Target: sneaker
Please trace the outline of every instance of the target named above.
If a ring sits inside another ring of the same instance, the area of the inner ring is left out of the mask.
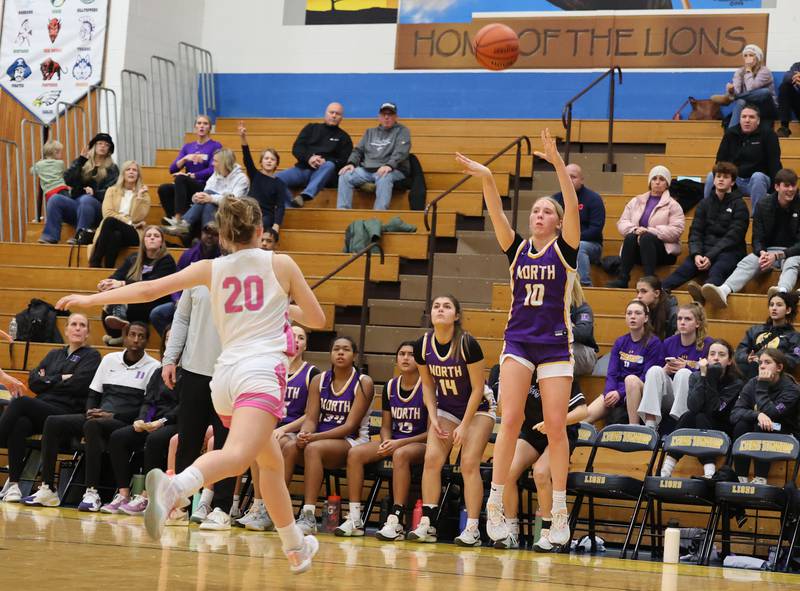
[[[271,531],[275,530],[274,524],[268,514],[265,507],[262,506],[261,511],[248,523],[244,525],[245,529],[252,531]]]
[[[317,532],[317,524],[315,516],[313,512],[309,511],[304,511],[296,521],[297,525],[305,535],[308,535]]]
[[[404,536],[404,532],[403,528],[400,524],[397,516],[391,513],[388,517],[386,522],[383,527],[376,532],[377,539],[384,541],[397,541],[402,540]]]
[[[702,293],[702,286],[698,283],[694,281],[689,281],[687,284],[687,290],[693,300],[701,305],[705,303],[705,299]]]
[[[71,237],[66,240],[66,244],[70,245],[74,245],[77,243],[75,237]]]
[[[751,481],[752,484],[762,485],[766,485],[767,483],[767,478],[763,477],[759,477],[755,476]]]
[[[40,237],[37,241],[37,243],[42,244],[52,245],[53,244],[57,244],[57,241],[52,240],[44,237]]]
[[[127,319],[127,305],[119,304],[115,304],[108,307],[108,314],[104,320],[104,323],[107,328],[111,330],[123,330],[129,325],[129,321]]]
[[[112,337],[109,335],[103,335],[102,339],[103,343],[107,346],[120,346],[123,341],[123,337]]]
[[[416,529],[409,532],[406,537],[407,541],[426,543],[433,543],[437,542],[436,528],[430,525],[429,517],[422,517]]]
[[[487,517],[486,526],[487,534],[492,541],[496,541],[503,540],[509,537],[510,533],[503,511],[502,502],[496,502],[491,498],[487,501],[486,508]]]
[[[145,480],[145,488],[148,494],[148,504],[144,514],[145,526],[150,537],[155,540],[160,539],[167,518],[179,499],[178,493],[172,485],[171,478],[158,468],[149,471]]]
[[[504,539],[498,540],[494,542],[494,548],[499,549],[519,549],[519,541],[517,535],[510,533],[509,536]]]
[[[216,508],[210,512],[204,521],[200,525],[199,529],[203,530],[218,531],[226,531],[231,529],[231,516],[219,508]]]
[[[364,536],[364,523],[359,519],[357,522],[349,518],[334,530],[334,534],[339,537],[357,537]]]
[[[609,288],[628,289],[629,279],[623,278],[618,278],[607,283],[605,287]]]
[[[246,528],[247,524],[257,519],[260,515],[263,509],[263,505],[257,505],[253,503],[245,514],[245,515],[235,519],[233,525]]]
[[[96,489],[92,487],[87,488],[81,501],[78,507],[78,510],[84,512],[99,512],[101,505],[101,499]]]
[[[123,513],[133,516],[142,515],[146,510],[148,503],[148,499],[142,495],[136,495],[129,501],[121,506],[120,509]]]
[[[239,519],[242,515],[241,510],[238,499],[233,501],[232,505],[229,512],[231,519]]]
[[[724,106],[731,104],[734,100],[734,96],[730,94],[714,94],[716,95],[711,95],[710,100],[715,103]]]
[[[479,528],[470,528],[468,527],[463,530],[460,535],[455,538],[454,541],[456,545],[464,547],[473,547],[480,546],[482,542]]]
[[[174,526],[188,526],[189,522],[189,516],[188,512],[183,510],[179,508],[174,508],[169,514],[168,518],[165,522],[165,526],[169,527]]]
[[[47,484],[42,484],[39,488],[36,493],[23,498],[22,501],[25,505],[33,506],[56,507],[60,505],[60,500],[57,494],[49,488]]]
[[[4,483],[3,487],[0,491],[0,500],[4,500],[3,499],[8,491],[12,485],[11,481],[7,478],[6,482]]]
[[[193,523],[202,524],[208,516],[212,511],[210,505],[204,502],[198,503],[198,505],[196,510],[191,514],[190,521]]]
[[[767,290],[767,296],[769,300],[771,298],[778,293],[781,293],[783,290],[778,286],[772,286]]]
[[[779,137],[786,138],[790,137],[792,133],[788,126],[783,125],[782,124],[776,132],[776,135]]]
[[[295,550],[284,551],[289,563],[291,572],[295,574],[300,574],[310,569],[313,557],[315,556],[319,548],[319,544],[316,538],[311,535],[305,535],[302,547]]]
[[[536,543],[532,546],[535,552],[546,553],[552,552],[554,547],[550,540],[550,529],[541,529],[540,536]]]
[[[4,493],[2,493],[2,501],[9,503],[16,503],[20,502],[22,497],[20,489],[17,483],[10,484],[7,482],[9,484],[7,490],[4,486]]]
[[[83,228],[78,230],[75,235],[74,240],[74,244],[81,246],[85,246],[93,244],[95,231],[94,229]]]
[[[702,294],[708,304],[716,308],[727,308],[727,294],[719,287],[709,283],[707,283],[702,286]]]
[[[116,514],[120,512],[121,506],[125,504],[129,501],[129,498],[117,493],[111,503],[108,503],[100,507],[100,511],[104,513],[112,514]]]
[[[173,226],[177,224],[178,222],[177,218],[175,217],[164,216],[161,220],[162,224],[166,225],[167,226]]]
[[[560,511],[558,512],[553,512],[551,526],[548,533],[548,539],[551,544],[561,546],[565,545],[570,541],[571,537],[568,520],[568,515],[566,511]]]
[[[292,198],[291,203],[293,207],[297,208],[301,208],[304,206],[305,202],[302,196],[303,195],[297,195]]]
[[[175,236],[184,236],[190,234],[191,226],[186,221],[182,219],[173,225],[165,226],[162,227],[162,230],[165,234]]]

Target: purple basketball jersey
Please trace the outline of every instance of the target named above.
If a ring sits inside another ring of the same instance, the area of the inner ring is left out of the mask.
[[[401,377],[397,377],[390,380],[387,386],[388,397],[392,422],[392,439],[402,439],[412,437],[426,432],[428,416],[427,409],[424,404],[421,383],[421,379],[417,382],[408,398],[404,398],[400,387]]]
[[[423,352],[426,366],[435,383],[438,409],[451,414],[458,419],[462,419],[466,411],[472,390],[467,364],[464,359],[464,352],[461,343],[457,344],[451,341],[450,348],[447,356],[441,358],[435,348],[432,330],[423,337]],[[479,406],[478,411],[485,411],[489,409],[489,403],[484,399]],[[461,347],[457,359],[452,349],[453,345]]]
[[[360,375],[354,367],[351,374],[345,385],[338,393],[333,390],[333,370],[325,371],[322,375],[320,386],[320,416],[316,432],[324,432],[343,425],[346,421],[356,396],[356,390],[359,386]],[[348,436],[356,438],[360,435],[357,431]]]
[[[566,261],[555,239],[539,252],[535,251],[530,240],[523,240],[510,267],[510,280],[512,291],[512,303],[504,335],[505,341],[528,342],[563,345],[572,342],[570,314],[570,303],[572,287],[576,272]]]
[[[299,369],[288,377],[285,399],[285,417],[280,423],[281,426],[292,422],[302,417],[305,413],[311,371],[314,369],[314,366],[304,361]]]

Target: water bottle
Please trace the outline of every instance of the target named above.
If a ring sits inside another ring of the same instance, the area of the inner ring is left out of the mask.
[[[341,522],[340,516],[341,508],[341,496],[328,496],[327,509],[324,515],[323,531],[331,533],[338,527]]]
[[[15,317],[12,317],[9,323],[9,327],[8,332],[12,340],[16,340],[18,332],[18,327],[17,322]]]
[[[423,515],[423,504],[421,499],[418,499],[416,502],[412,512],[411,527],[412,531],[417,528],[421,519]]]
[[[468,518],[466,508],[462,507],[459,514],[459,531],[463,532],[466,529],[467,519]]]
[[[533,542],[534,544],[538,542],[541,536],[542,524],[542,517],[541,512],[537,510],[535,513],[534,526],[534,535]]]

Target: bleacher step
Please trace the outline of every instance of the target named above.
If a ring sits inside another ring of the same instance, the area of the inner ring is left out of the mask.
[[[371,298],[369,302],[369,325],[397,326],[408,327],[420,327],[422,317],[424,310],[424,302],[420,300],[386,299],[379,299]]]
[[[456,234],[458,241],[457,254],[470,254],[497,255],[502,253],[493,232],[459,230]]]
[[[388,354],[381,354],[369,353],[364,357],[368,366],[368,372],[375,382],[379,382],[384,383],[393,377],[394,367],[394,349]],[[324,371],[331,368],[330,355],[326,350],[325,352],[309,351],[304,355],[304,359]],[[355,326],[355,333],[346,333],[358,343],[358,326]]]
[[[435,261],[435,275],[442,275],[472,277],[478,277],[502,281],[508,278],[508,258],[503,254],[478,254],[456,253],[437,253]]]
[[[453,276],[443,275],[437,270],[433,281],[432,293],[433,297],[442,294],[451,294],[460,300],[462,305],[469,303],[477,307],[485,307],[491,301],[492,287],[495,281],[489,278]],[[401,283],[400,298],[410,300],[424,300],[426,293],[426,275],[404,275],[400,274]]]
[[[592,172],[591,177],[591,184],[587,179],[587,184],[594,190],[601,194],[608,193],[617,194],[622,193],[624,172],[609,173],[597,172]],[[533,189],[554,192],[559,191],[559,185],[557,177],[554,171],[548,169],[544,169],[540,166],[535,170],[533,185]]]
[[[372,354],[378,353],[393,356],[399,343],[408,340],[416,340],[423,334],[424,329],[417,327],[377,326],[369,325],[366,331],[365,350]],[[343,336],[349,336],[358,342],[360,327],[357,325],[337,324],[337,334]]]

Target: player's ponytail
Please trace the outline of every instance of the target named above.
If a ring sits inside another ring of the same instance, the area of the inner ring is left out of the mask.
[[[237,197],[230,194],[225,194],[219,204],[216,219],[221,239],[230,245],[235,244],[248,244],[252,241],[257,229],[262,223],[262,213],[258,202],[251,197]]]

